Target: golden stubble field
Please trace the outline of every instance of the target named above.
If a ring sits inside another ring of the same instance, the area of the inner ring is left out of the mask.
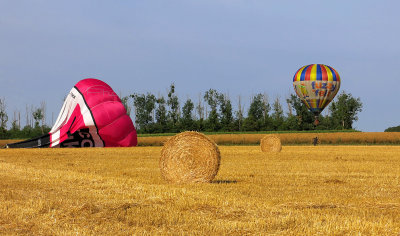
[[[400,145],[400,132],[338,132],[336,133],[277,133],[273,134],[280,138],[283,145],[311,145],[315,137],[319,137],[319,143],[323,145]],[[250,134],[243,134],[238,133],[234,134],[212,134],[206,135],[219,145],[256,145],[260,144],[260,140],[267,135],[266,133]],[[154,136],[142,137],[138,136],[138,142],[140,146],[161,146],[172,136]]]
[[[267,234],[286,235],[340,235],[344,234],[381,235],[400,235],[400,146],[283,146],[282,152],[277,154],[263,154],[258,146],[220,146],[222,158],[220,172],[211,184],[168,184],[162,179],[158,165],[161,147],[69,149],[0,149],[0,234],[53,235],[99,234],[106,235],[156,234],[241,235]]]

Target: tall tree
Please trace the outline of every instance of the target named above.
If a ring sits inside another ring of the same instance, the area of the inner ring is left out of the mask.
[[[20,132],[21,128],[19,124],[19,118],[18,120],[19,113],[18,111],[14,111],[14,114],[12,119],[11,128],[9,131],[11,137],[14,138],[20,138],[21,136]]]
[[[259,93],[252,98],[252,101],[249,108],[248,115],[249,116],[253,117],[256,120],[262,120],[263,118],[264,109],[263,94]]]
[[[284,129],[283,124],[284,126],[284,113],[278,97],[277,97],[274,102],[272,106],[273,113],[272,114],[273,124],[274,130],[282,130]]]
[[[244,106],[242,106],[241,96],[239,94],[238,99],[238,108],[236,112],[235,111],[236,119],[235,123],[236,128],[235,129],[239,130],[237,131],[242,131],[242,126],[244,118]]]
[[[122,103],[124,106],[126,110],[128,116],[130,116],[131,112],[131,107],[129,105],[129,96],[125,96],[120,98]]]
[[[298,121],[297,117],[293,114],[293,109],[291,101],[291,97],[290,97],[286,99],[286,101],[288,108],[288,114],[286,122],[286,129],[289,130],[298,130],[299,128]]]
[[[164,98],[165,97],[159,96],[156,101],[157,105],[156,112],[155,110],[156,126],[156,132],[161,133],[168,131],[169,131],[169,127],[167,125],[167,111],[165,106],[166,102]]]
[[[332,117],[332,121],[337,129],[352,129],[354,121],[358,121],[358,113],[362,111],[362,103],[360,98],[355,98],[349,93],[343,92],[339,94],[336,100],[332,102],[329,108]]]
[[[272,123],[271,118],[269,114],[271,107],[268,101],[268,96],[265,94],[263,94],[262,102],[263,114],[263,126],[262,128],[266,130],[271,130],[272,128]]]
[[[202,103],[202,99],[201,94],[200,92],[198,102],[195,109],[196,109],[196,112],[199,120],[203,120],[204,118],[204,105]]]
[[[289,99],[287,99],[287,103],[295,110],[296,115],[296,119],[292,118],[294,117],[289,117],[288,122],[288,126],[290,126],[292,130],[310,130],[314,128],[313,124],[314,120],[314,116],[309,110],[307,107],[301,100],[297,95],[291,94]]]
[[[14,111],[14,114],[12,120],[11,129],[14,130],[20,130],[21,127],[20,126],[19,118],[20,114],[19,111]]]
[[[206,122],[206,131],[218,131],[220,127],[219,118],[217,110],[218,101],[219,93],[214,89],[210,89],[205,93],[204,98],[205,102],[207,102],[211,110],[208,116],[208,118]]]
[[[36,108],[33,112],[32,114],[33,118],[35,121],[34,127],[39,127],[40,120],[42,119],[43,115],[42,110],[40,108]]]
[[[40,107],[40,108],[42,111],[43,115],[41,121],[41,125],[42,133],[44,133],[44,129],[46,125],[46,102],[44,101],[42,101]]]
[[[36,108],[33,112],[32,115],[34,120],[35,120],[34,128],[36,129],[40,128],[42,132],[43,135],[43,128],[41,128],[40,123],[40,121],[42,121],[44,116],[44,112],[43,112],[42,108],[38,107],[40,108]]]
[[[224,131],[233,131],[233,124],[232,105],[230,100],[227,96],[223,94],[219,94],[218,97],[218,101],[220,110],[221,118],[220,117],[221,123],[221,129]]]
[[[29,107],[30,106],[26,105],[25,113],[26,117],[26,125],[24,126],[28,126],[32,127],[31,122],[31,118],[30,120],[31,114],[29,111]]]
[[[182,119],[181,117],[182,130],[194,130],[196,129],[193,118],[193,113],[194,105],[191,99],[187,99],[187,100],[182,108]]]
[[[0,98],[0,137],[5,137],[7,129],[7,126],[8,116],[6,112],[6,105],[5,100],[4,98]]]
[[[134,101],[135,113],[136,120],[135,121],[139,131],[144,133],[148,133],[152,132],[151,127],[153,120],[152,114],[155,107],[155,105],[156,99],[154,95],[150,93],[145,94],[134,94],[129,96],[132,97]]]
[[[175,93],[175,86],[173,82],[170,86],[170,90],[168,94],[167,104],[169,107],[168,115],[169,121],[171,124],[172,129],[173,129],[176,131],[178,124],[177,125],[179,118],[180,114],[179,113],[179,101],[177,96]]]
[[[196,125],[196,129],[199,131],[204,131],[204,120],[205,114],[204,116],[205,110],[205,108],[203,103],[202,102],[203,99],[201,93],[199,93],[198,100],[198,102],[195,108],[197,116],[197,121],[195,121]]]
[[[244,121],[243,126],[244,130],[249,131],[260,131],[262,128],[264,109],[263,94],[259,93],[252,97],[250,105],[248,112],[248,116]]]

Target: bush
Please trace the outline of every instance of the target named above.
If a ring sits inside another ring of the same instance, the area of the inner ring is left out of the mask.
[[[397,127],[390,127],[384,130],[384,132],[400,132],[400,126],[395,126]]]

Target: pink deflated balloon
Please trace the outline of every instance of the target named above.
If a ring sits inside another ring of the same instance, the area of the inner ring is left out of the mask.
[[[55,124],[49,133],[50,137],[50,147],[128,147],[137,145],[137,136],[135,128],[131,119],[127,114],[126,110],[120,99],[109,85],[100,80],[91,78],[79,81],[71,90],[67,96]]]

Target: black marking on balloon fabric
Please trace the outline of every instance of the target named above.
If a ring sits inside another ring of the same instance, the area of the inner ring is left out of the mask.
[[[103,147],[105,147],[105,143],[101,136],[100,136],[99,132],[95,119],[91,110],[87,103],[85,98],[79,89],[75,86],[74,87],[81,95],[85,104],[89,111],[93,120],[96,130],[97,133],[99,137],[103,144]]]
[[[75,132],[71,135],[69,135],[67,140],[63,141],[60,145],[60,147],[64,148],[65,147],[94,147],[95,145],[94,139],[90,133],[89,128],[84,128],[86,129],[82,129]]]

